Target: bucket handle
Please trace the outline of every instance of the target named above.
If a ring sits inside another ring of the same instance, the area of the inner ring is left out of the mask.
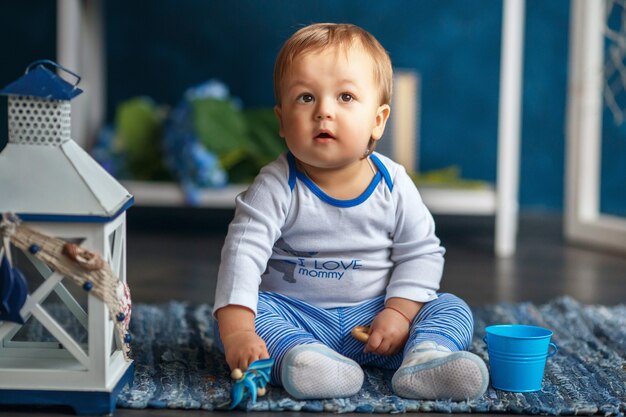
[[[558,351],[558,347],[555,343],[551,342],[550,341],[548,350],[547,358],[549,358],[555,355]],[[486,334],[482,339],[487,346],[488,347],[487,339]],[[553,348],[553,351],[551,352],[550,353],[550,348]]]
[[[548,349],[549,351],[547,355],[547,358],[549,358],[553,356],[557,353],[558,349],[558,347],[555,343],[551,342],[549,344],[549,348],[552,347],[554,349],[551,353],[550,350],[551,349]]]

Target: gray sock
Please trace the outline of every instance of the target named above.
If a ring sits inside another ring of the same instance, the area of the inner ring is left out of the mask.
[[[452,352],[448,349],[433,342],[424,342],[414,348],[405,358],[402,364],[393,376],[392,385],[394,392],[401,397],[416,399],[449,399],[455,401],[478,398],[483,395],[487,388],[489,380],[488,372],[485,363],[476,355],[466,351]]]
[[[323,344],[298,345],[288,351],[283,360],[281,367],[281,378],[284,389],[292,396],[297,399],[314,399],[348,397],[357,393],[363,384],[364,376],[362,369],[355,361],[343,356]]]

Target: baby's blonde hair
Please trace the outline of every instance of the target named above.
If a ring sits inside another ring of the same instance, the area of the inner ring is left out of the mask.
[[[277,57],[274,69],[274,92],[277,105],[281,106],[281,82],[296,57],[307,53],[316,52],[325,48],[334,47],[344,50],[358,43],[371,58],[373,62],[375,82],[380,86],[380,104],[390,104],[392,92],[392,65],[388,54],[375,37],[365,30],[355,25],[349,24],[318,23],[304,27],[293,34],[282,47]]]

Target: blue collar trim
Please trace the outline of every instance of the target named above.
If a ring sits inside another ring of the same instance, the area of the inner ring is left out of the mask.
[[[389,172],[386,167],[382,162],[376,155],[372,153],[370,156],[371,159],[374,163],[383,177],[388,187],[390,192],[394,191],[393,190],[393,182],[389,173]]]
[[[374,155],[369,155],[378,169],[378,171],[365,191],[361,195],[354,199],[348,200],[342,200],[336,199],[328,195],[322,190],[309,178],[303,172],[297,171],[295,158],[291,152],[287,152],[287,158],[289,165],[289,177],[288,182],[291,190],[293,190],[297,178],[304,184],[319,198],[328,204],[338,207],[344,208],[357,206],[367,200],[374,191],[383,177],[391,192],[393,185],[388,171],[382,162]]]
[[[297,178],[301,181],[320,199],[328,204],[342,208],[354,207],[362,203],[367,200],[369,196],[373,193],[377,186],[380,183],[382,176],[379,170],[365,191],[361,195],[354,199],[348,200],[342,200],[336,199],[328,195],[322,190],[309,178],[303,173],[299,171],[296,172]]]

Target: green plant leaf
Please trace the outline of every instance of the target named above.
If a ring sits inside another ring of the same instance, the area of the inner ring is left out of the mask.
[[[116,130],[115,147],[120,150],[126,155],[127,169],[132,179],[149,180],[160,180],[171,179],[171,175],[165,167],[161,142],[161,138],[163,127],[163,112],[149,99],[142,96],[125,101],[119,105],[116,112]]]
[[[272,108],[247,109],[243,113],[247,123],[248,133],[249,137],[257,146],[259,150],[259,162],[263,165],[273,160],[287,150],[284,140],[279,135],[279,124]]]
[[[246,123],[241,113],[233,104],[230,100],[225,100],[210,98],[193,100],[192,104],[194,115],[193,117],[195,130],[199,138],[205,147],[218,155],[235,150],[240,149],[248,150],[250,145],[247,136],[246,127]]]

